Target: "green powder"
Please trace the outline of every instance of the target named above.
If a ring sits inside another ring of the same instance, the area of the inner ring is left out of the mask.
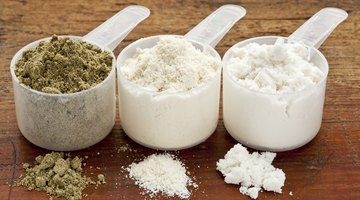
[[[21,59],[15,64],[15,73],[20,82],[31,88],[42,92],[59,94],[64,93],[72,93],[77,92],[91,88],[103,81],[109,74],[112,68],[112,64],[113,58],[111,53],[102,50],[86,42],[73,40],[67,37],[60,37],[54,36],[48,41],[43,41],[35,48],[24,51]]]
[[[21,177],[21,179],[18,183],[19,186],[23,186],[30,190],[43,191],[52,197],[63,197],[69,200],[76,200],[81,199],[83,195],[82,192],[89,184],[100,184],[105,183],[105,179],[104,175],[100,174],[98,176],[98,181],[96,182],[92,181],[89,177],[82,176],[82,158],[77,157],[71,158],[69,154],[64,158],[64,153],[60,152],[54,152],[41,156],[37,156],[35,159],[35,164],[32,168],[27,162],[22,165],[26,172],[25,176]]]

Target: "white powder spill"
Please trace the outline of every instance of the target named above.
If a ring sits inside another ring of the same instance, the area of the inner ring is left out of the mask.
[[[257,43],[251,43],[243,47],[233,49],[234,57],[229,60],[228,67],[232,77],[239,82],[239,84],[251,90],[269,93],[286,93],[304,90],[315,85],[323,79],[324,73],[316,66],[312,63],[308,61],[308,50],[305,46],[295,43],[284,43],[284,39],[278,39],[274,45],[261,45]]]
[[[216,72],[220,66],[220,62],[208,53],[198,50],[189,42],[184,39],[173,37],[162,37],[158,43],[154,46],[152,48],[138,49],[134,57],[126,60],[124,64],[120,69],[126,78],[131,81],[151,91],[162,92],[181,92],[188,91],[205,83],[215,76]]]
[[[153,197],[160,192],[168,196],[172,197],[176,195],[182,199],[186,199],[190,197],[190,192],[187,187],[190,186],[197,188],[197,184],[193,182],[189,176],[187,175],[187,171],[183,163],[174,156],[167,153],[163,154],[153,154],[146,158],[142,161],[138,163],[133,163],[126,169],[129,173],[129,177],[133,179],[138,186],[144,189],[146,193]]]
[[[239,189],[241,193],[249,196],[254,199],[258,198],[258,193],[262,188],[267,191],[273,191],[278,193],[282,193],[282,186],[284,186],[285,178],[285,173],[280,169],[276,168],[271,164],[275,157],[277,153],[265,152],[261,153],[255,152],[251,154],[247,151],[247,149],[240,144],[237,144],[227,152],[224,159],[220,159],[217,163],[217,169],[223,174],[225,178],[225,182],[229,184],[240,184],[241,186]]]

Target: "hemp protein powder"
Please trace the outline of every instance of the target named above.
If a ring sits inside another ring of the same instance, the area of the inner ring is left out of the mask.
[[[110,52],[102,51],[99,47],[95,47],[91,44],[84,41],[79,41],[71,39],[68,37],[59,37],[54,35],[50,40],[41,42],[37,47],[26,50],[19,61],[15,64],[15,73],[19,81],[23,84],[35,90],[47,93],[62,94],[79,92],[93,87],[103,81],[109,74],[112,68],[112,64],[113,58]]]
[[[64,155],[64,152],[52,152],[45,155],[40,155],[35,158],[35,162],[33,166],[28,163],[24,163],[23,167],[26,172],[25,176],[20,176],[20,180],[17,185],[26,187],[29,191],[33,190],[46,192],[51,197],[62,197],[68,200],[77,200],[86,195],[81,192],[90,184],[98,185],[105,183],[105,176],[99,173],[97,182],[93,181],[88,177],[82,175],[82,164],[83,159],[78,157],[71,158],[69,154]]]

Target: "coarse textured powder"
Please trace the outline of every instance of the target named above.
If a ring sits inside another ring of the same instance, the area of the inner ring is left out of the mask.
[[[131,81],[151,91],[162,92],[181,92],[188,91],[205,83],[215,76],[216,72],[220,66],[220,62],[214,57],[207,52],[203,52],[197,49],[189,42],[184,39],[173,37],[162,37],[158,43],[153,48],[138,49],[134,57],[126,60],[124,65],[120,69],[126,78]]]
[[[240,48],[233,49],[234,57],[229,60],[227,66],[232,77],[241,85],[252,90],[269,93],[286,93],[300,91],[315,85],[323,79],[324,73],[316,66],[312,63],[308,61],[309,50],[303,45],[296,43],[285,43],[283,39],[278,39],[274,45],[261,45],[256,43],[252,43]]]
[[[262,188],[268,191],[273,191],[279,193],[283,192],[282,191],[281,187],[284,186],[285,178],[285,173],[280,169],[276,168],[271,164],[275,157],[277,153],[265,152],[261,153],[255,152],[251,154],[247,151],[247,149],[240,144],[237,144],[227,152],[224,159],[220,159],[216,164],[219,171],[223,174],[225,178],[225,182],[231,184],[240,184],[241,186],[239,189],[241,193],[249,196],[253,199],[256,199],[258,197],[258,193]]]
[[[105,178],[103,174],[99,174],[97,183],[93,181],[88,177],[82,175],[82,163],[83,159],[78,157],[71,158],[70,155],[64,156],[64,152],[53,152],[47,154],[43,156],[41,155],[36,157],[34,166],[32,166],[28,163],[24,163],[23,166],[26,172],[25,176],[21,176],[19,181],[17,185],[26,187],[29,190],[43,191],[47,193],[50,197],[63,197],[69,200],[76,200],[81,199],[83,195],[82,192],[89,184],[101,184],[105,183]]]
[[[124,152],[132,152],[136,153],[137,151],[138,150],[131,148],[128,144],[124,144],[118,147],[115,147],[115,149],[117,153]]]
[[[20,82],[33,89],[47,93],[54,93],[58,94],[63,93],[72,93],[77,92],[91,88],[103,81],[108,75],[112,68],[112,64],[113,58],[111,53],[102,50],[86,42],[73,40],[67,37],[61,37],[53,36],[50,40],[41,42],[36,48],[32,48],[25,51],[24,52],[21,59],[15,64],[15,73]]]
[[[152,197],[160,192],[168,196],[172,197],[176,195],[182,199],[190,198],[190,192],[186,186],[191,186],[197,188],[197,184],[192,181],[189,177],[183,163],[174,156],[167,153],[164,154],[153,154],[146,158],[142,161],[138,163],[133,163],[126,169],[129,173],[129,177],[133,179],[138,186],[144,189],[146,193],[150,194]]]

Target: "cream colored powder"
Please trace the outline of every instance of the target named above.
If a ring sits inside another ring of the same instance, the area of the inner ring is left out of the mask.
[[[197,49],[189,42],[184,39],[173,37],[163,37],[153,48],[138,49],[134,57],[126,60],[124,65],[120,69],[121,71],[127,79],[151,91],[164,92],[181,92],[188,91],[205,83],[215,76],[216,72],[220,66],[218,60],[206,52],[203,52]]]

